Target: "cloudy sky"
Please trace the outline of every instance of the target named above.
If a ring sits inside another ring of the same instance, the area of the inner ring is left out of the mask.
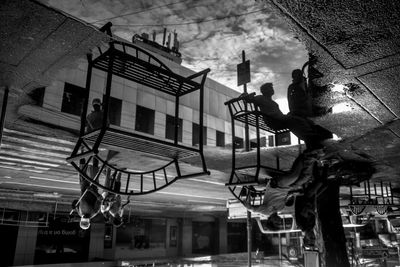
[[[125,39],[131,40],[133,35],[145,32],[152,36],[153,31],[157,32],[156,42],[162,43],[163,28],[167,27],[167,32],[177,32],[184,66],[197,71],[207,68],[211,68],[210,77],[215,80],[233,89],[241,91],[243,87],[237,87],[236,66],[242,59],[242,50],[246,51],[246,57],[251,63],[251,83],[247,85],[249,91],[258,91],[259,86],[265,82],[273,82],[275,87],[276,99],[285,97],[287,86],[291,83],[290,72],[295,68],[301,68],[307,59],[307,53],[304,47],[288,29],[285,23],[271,13],[262,3],[264,1],[242,0],[218,1],[214,0],[42,0],[49,5],[97,26],[101,26],[110,20],[113,24],[113,33]]]

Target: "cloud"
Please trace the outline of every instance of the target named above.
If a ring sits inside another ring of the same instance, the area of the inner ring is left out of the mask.
[[[163,25],[172,24],[181,24],[179,25],[167,26],[169,32],[177,31],[180,44],[180,52],[182,53],[183,65],[197,71],[207,68],[211,68],[210,77],[223,84],[236,90],[243,90],[237,87],[236,74],[236,65],[242,61],[242,50],[246,51],[246,58],[251,61],[251,75],[252,81],[248,86],[249,90],[257,91],[260,85],[267,81],[274,83],[277,98],[286,97],[286,90],[291,81],[290,74],[292,69],[301,67],[307,61],[307,53],[303,45],[293,37],[285,23],[265,8],[263,4],[252,1],[240,0],[225,1],[205,0],[198,1],[192,0],[174,0],[154,1],[142,0],[138,1],[124,0],[73,0],[67,1],[47,0],[48,4],[70,14],[88,22],[100,21],[94,24],[100,27],[106,23],[108,18],[112,18],[114,34],[131,41],[133,35],[146,32],[151,35],[153,31],[157,31],[157,42],[162,43]],[[252,13],[247,15],[239,16],[246,13]]]

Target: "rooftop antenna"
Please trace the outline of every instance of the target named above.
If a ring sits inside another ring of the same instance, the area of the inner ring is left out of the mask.
[[[174,49],[177,51],[179,50],[179,43],[177,37],[178,34],[177,33],[175,29],[173,35],[174,33],[173,48]]]
[[[168,36],[167,43],[167,47],[170,48],[171,40],[171,33],[169,33]]]
[[[166,33],[166,28],[164,28],[163,35],[163,40],[162,45],[164,46],[165,45]]]

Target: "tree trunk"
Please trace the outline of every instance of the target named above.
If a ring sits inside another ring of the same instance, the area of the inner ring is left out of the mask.
[[[347,253],[346,242],[340,211],[339,196],[339,190],[340,186],[338,181],[329,181],[327,187],[317,198],[317,214],[319,231],[322,235],[323,245],[321,257],[322,257],[321,262],[327,267],[348,267],[350,266]]]

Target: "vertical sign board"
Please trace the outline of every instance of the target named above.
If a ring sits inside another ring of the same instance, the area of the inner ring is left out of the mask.
[[[249,82],[250,82],[250,60],[247,60],[237,65],[237,76],[238,86],[245,84]]]

